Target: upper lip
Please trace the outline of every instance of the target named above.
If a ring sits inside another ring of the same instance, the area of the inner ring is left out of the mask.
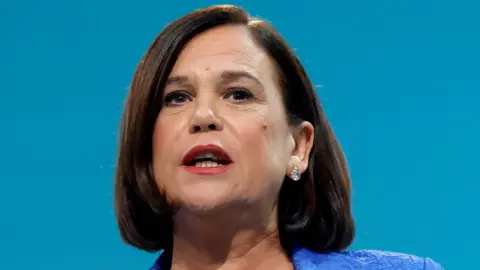
[[[183,159],[183,165],[186,165],[190,163],[194,158],[203,153],[208,152],[214,154],[217,158],[218,156],[219,160],[225,163],[231,163],[232,161],[230,157],[226,151],[222,149],[222,147],[212,144],[207,144],[205,145],[198,145],[190,149],[186,154]]]

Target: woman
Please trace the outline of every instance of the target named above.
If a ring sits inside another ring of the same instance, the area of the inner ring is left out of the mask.
[[[123,115],[115,190],[116,213],[122,237],[129,244],[146,251],[163,251],[152,269],[432,269],[442,268],[431,260],[408,255],[376,251],[342,252],[354,239],[354,225],[350,204],[350,181],[345,159],[306,73],[292,51],[276,31],[266,22],[251,18],[240,8],[226,5],[211,7],[193,12],[169,24],[155,40],[141,61],[135,73]]]

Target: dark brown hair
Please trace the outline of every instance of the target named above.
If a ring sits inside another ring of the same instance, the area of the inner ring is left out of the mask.
[[[293,51],[275,29],[267,22],[250,17],[242,8],[228,5],[210,7],[192,12],[168,25],[155,39],[136,69],[127,99],[121,124],[118,162],[116,170],[115,189],[115,204],[117,219],[122,238],[129,244],[147,251],[155,251],[172,248],[172,218],[171,211],[164,197],[158,189],[153,178],[152,161],[152,140],[154,124],[161,109],[164,84],[184,46],[196,35],[218,26],[231,24],[242,25],[249,29],[253,39],[271,56],[278,70],[287,116],[290,124],[296,124],[308,120],[315,128],[314,146],[309,158],[309,167],[298,182],[284,181],[280,192],[278,210],[278,222],[282,246],[289,252],[295,244],[320,252],[339,251],[348,247],[354,238],[354,224],[351,212],[350,199],[350,180],[345,158],[306,73]]]

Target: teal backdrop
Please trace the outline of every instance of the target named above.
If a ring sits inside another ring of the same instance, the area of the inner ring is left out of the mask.
[[[378,249],[412,253],[433,258],[449,269],[479,269],[472,262],[479,250],[480,232],[480,177],[478,161],[480,133],[480,5],[478,1],[380,0],[358,1],[274,1],[244,0],[229,2],[244,7],[252,14],[271,21],[295,49],[311,77],[347,156],[353,181],[353,205],[358,230],[352,249]],[[1,0],[0,5],[0,205],[0,269],[147,269],[156,256],[125,246],[120,240],[114,217],[112,191],[118,125],[123,103],[135,66],[155,36],[169,22],[193,9],[219,3],[215,1],[119,1]]]

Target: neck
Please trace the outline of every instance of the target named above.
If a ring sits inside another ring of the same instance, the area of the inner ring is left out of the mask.
[[[175,216],[174,241],[172,259],[172,270],[196,269],[201,270],[220,269],[224,270],[251,269],[293,269],[291,261],[281,246],[276,219],[276,211],[272,211],[265,219],[265,215],[254,215],[251,210],[246,214],[238,214],[238,211],[231,211],[209,215],[200,215],[180,210]]]

